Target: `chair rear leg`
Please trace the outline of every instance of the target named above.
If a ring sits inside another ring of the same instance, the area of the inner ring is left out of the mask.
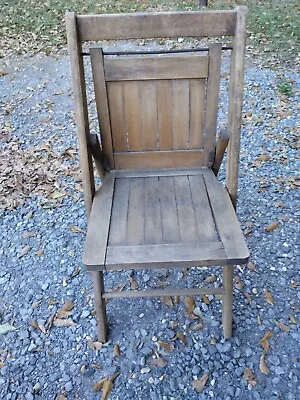
[[[92,275],[94,291],[95,306],[96,310],[96,314],[98,333],[99,341],[103,343],[107,342],[107,325],[106,308],[105,301],[102,296],[104,292],[104,282],[103,271],[96,271],[91,273]]]
[[[223,268],[223,286],[225,290],[222,301],[222,315],[223,329],[225,339],[232,337],[232,314],[233,292],[233,271],[234,265],[224,265]]]

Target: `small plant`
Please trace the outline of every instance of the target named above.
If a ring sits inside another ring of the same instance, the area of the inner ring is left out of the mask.
[[[292,85],[286,78],[282,78],[279,82],[278,86],[278,90],[283,94],[287,96],[291,96],[293,93],[292,89]]]

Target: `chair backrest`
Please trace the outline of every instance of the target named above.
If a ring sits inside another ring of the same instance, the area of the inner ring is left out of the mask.
[[[187,53],[183,55],[109,56],[98,47],[90,48],[97,108],[105,166],[111,169],[173,167],[206,166],[210,167],[213,162],[215,150],[220,73],[221,45],[212,43],[206,53]],[[89,142],[90,138],[83,60],[82,43],[93,41],[149,38],[202,37],[233,37],[232,46],[229,93],[228,125],[229,141],[226,185],[233,202],[236,197],[240,140],[241,110],[243,91],[243,79],[247,7],[238,7],[234,10],[224,11],[171,12],[75,16],[74,12],[66,14],[68,40],[72,71],[81,168],[82,172],[86,210],[88,216],[94,192],[94,183],[92,159]]]
[[[109,159],[110,167],[115,169],[140,168],[210,166],[214,157],[218,104],[222,44],[212,44],[207,55],[175,55],[127,56],[104,58],[101,49],[96,47],[90,49],[95,89],[95,93],[104,153]]]

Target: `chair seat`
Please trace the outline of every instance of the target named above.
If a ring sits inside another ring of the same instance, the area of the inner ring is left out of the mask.
[[[173,267],[234,264],[247,262],[249,253],[233,207],[227,191],[209,168],[194,168],[192,169],[173,169],[126,171],[117,170],[106,174],[101,187],[95,194],[88,226],[83,261],[88,270],[104,270],[164,267]]]

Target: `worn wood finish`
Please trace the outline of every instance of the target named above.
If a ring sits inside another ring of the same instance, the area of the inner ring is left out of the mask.
[[[173,82],[172,100],[173,98],[173,122],[172,120],[173,128],[173,149],[188,149],[189,131],[190,112],[189,95],[189,80],[185,79],[175,80]]]
[[[205,90],[206,89],[204,80],[190,80],[189,87],[190,118],[189,146],[190,149],[201,148],[204,146],[203,139],[204,119],[205,115],[205,99],[206,95]]]
[[[161,212],[161,219],[162,241],[164,243],[180,243],[180,238],[179,225],[177,221],[178,219],[176,199],[175,195],[174,180],[166,176],[158,177],[159,181],[159,200]]]
[[[226,168],[226,186],[232,202],[235,208],[237,197],[238,173],[239,163],[240,141],[240,135],[242,116],[243,87],[244,73],[245,48],[246,38],[246,26],[247,8],[242,6],[236,8],[237,14],[235,33],[233,44],[233,50],[231,58],[230,83],[229,90],[228,130],[229,138],[228,152]]]
[[[127,227],[128,223],[129,198],[130,186],[130,180],[125,178],[125,179],[115,179],[114,195],[113,210],[111,214],[110,226],[109,245],[115,245],[120,244],[125,245],[127,241],[127,237],[128,231]],[[132,206],[132,204],[135,199],[131,199],[130,205],[131,203],[130,209]]]
[[[93,271],[92,274],[93,283],[96,314],[98,333],[99,340],[103,343],[107,342],[107,321],[105,301],[103,296],[104,292],[104,280],[102,271]]]
[[[206,157],[205,164],[211,167],[213,160],[216,142],[217,120],[218,112],[219,94],[220,78],[221,62],[222,44],[219,43],[209,44],[209,74],[207,86],[207,99],[206,103],[205,126],[205,151]]]
[[[148,81],[142,81],[140,87],[140,111],[141,127],[140,134],[142,137],[142,145],[141,147],[145,150],[158,150],[158,120],[157,115],[156,92],[156,82]]]
[[[94,159],[96,167],[97,170],[100,178],[104,178],[104,175],[103,154],[97,135],[94,134],[89,136],[89,140],[88,145],[91,153]]]
[[[89,126],[85,82],[83,61],[81,56],[82,48],[80,40],[79,42],[76,23],[77,19],[76,14],[71,12],[66,14],[66,22],[68,43],[69,53],[71,61],[74,98],[75,106],[75,112],[78,138],[81,173],[84,196],[85,209],[87,218],[89,218],[95,189],[93,172],[92,157],[89,151],[88,142],[89,134]]]
[[[248,261],[249,256],[249,252],[246,245],[244,237],[242,233],[233,207],[227,192],[223,185],[218,182],[212,171],[208,169],[203,176],[204,176],[205,183],[216,225],[220,239],[222,242],[228,259],[239,259],[240,264]]]
[[[124,85],[117,82],[109,82],[107,85],[108,99],[110,112],[110,116],[111,128],[112,136],[113,148],[115,152],[121,152],[128,151],[128,138],[126,130],[125,110],[124,105]]]
[[[109,169],[114,169],[114,163],[112,145],[111,127],[110,122],[109,111],[108,106],[106,85],[104,73],[103,57],[103,53],[101,48],[91,47],[90,50],[92,68],[95,94],[97,111],[100,131],[102,147],[105,155],[108,159]]]
[[[144,209],[145,193],[145,182],[136,178],[132,178],[130,181],[130,190],[128,210],[127,225],[127,245],[139,245],[144,243],[145,233],[145,213]]]
[[[115,164],[115,168],[119,169],[134,168],[167,168],[186,167],[190,167],[203,166],[203,150],[201,149],[199,150],[188,150],[166,151],[147,151],[118,153],[114,153]]]
[[[157,177],[167,176],[165,177],[173,176],[190,175],[188,176],[203,174],[207,168],[203,167],[195,167],[193,168],[171,168],[149,169],[123,169],[125,170],[120,169],[114,171],[116,178],[120,178],[129,177],[127,178],[136,177],[154,177],[159,176]]]
[[[193,78],[206,78],[208,75],[208,56],[202,55],[198,55],[196,56],[153,56],[135,57],[121,56],[117,58],[105,58],[104,64],[106,81],[150,80],[155,80]]]
[[[218,137],[215,153],[214,161],[212,167],[213,173],[217,176],[223,160],[229,141],[229,137],[227,129],[225,130],[221,130],[219,138]]]
[[[172,81],[168,80],[161,80],[156,82],[156,95],[158,115],[157,117],[158,123],[158,132],[159,146],[160,150],[171,150],[173,147],[173,115],[172,111],[173,107],[172,94]]]
[[[180,289],[154,289],[150,290],[130,291],[120,291],[122,292],[115,291],[109,291],[104,293],[103,296],[104,299],[121,298],[132,298],[147,297],[178,296],[187,296],[210,295],[223,295],[225,291],[223,288],[206,288],[184,289]]]
[[[209,265],[213,262],[225,263],[227,259],[222,243],[216,241],[216,242],[163,244],[155,245],[121,246],[108,247],[106,257],[106,267],[108,270],[111,266],[115,268],[118,267],[122,269],[139,268],[143,267],[146,268],[152,268],[163,267],[165,263],[170,267],[174,266],[179,267],[183,267],[199,265]]]
[[[222,299],[222,315],[223,329],[225,339],[232,337],[232,315],[233,293],[233,265],[225,265],[223,268],[223,284],[225,292]]]
[[[182,37],[199,36],[203,37],[210,36],[214,37],[219,36],[231,36],[235,34],[236,11],[215,11],[171,12],[138,13],[134,14],[87,15],[77,17],[77,21],[79,37],[81,41],[95,41],[119,39],[129,39],[175,37]]]
[[[113,172],[111,172],[106,174],[101,187],[96,193],[94,197],[86,238],[86,240],[83,257],[83,263],[87,266],[94,265],[99,267],[100,270],[105,264],[106,251],[110,222],[110,218],[112,206],[114,186],[115,179]]]

